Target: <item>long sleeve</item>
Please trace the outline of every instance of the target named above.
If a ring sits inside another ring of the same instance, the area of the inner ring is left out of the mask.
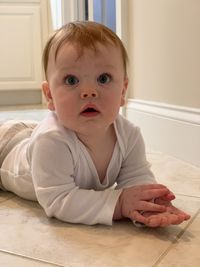
[[[49,136],[47,135],[38,137],[32,148],[32,152],[30,157],[33,180],[35,191],[38,201],[49,217],[55,217],[63,221],[74,223],[81,223],[90,225],[98,223],[112,225],[112,218],[117,201],[121,191],[109,188],[101,191],[90,189],[81,188],[76,183],[76,178],[74,175],[76,164],[69,147],[55,134]]]
[[[117,184],[116,188],[118,189],[132,186],[142,184],[147,184],[156,183],[155,177],[151,171],[149,162],[147,161],[146,156],[144,141],[139,128],[134,126],[130,126],[128,122],[128,130],[123,125],[123,129],[119,132],[121,132],[121,142],[125,144],[124,147],[125,147],[124,151],[124,157],[120,171],[117,180]]]

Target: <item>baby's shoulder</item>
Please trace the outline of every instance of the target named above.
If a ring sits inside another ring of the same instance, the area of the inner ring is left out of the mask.
[[[77,139],[75,133],[68,129],[62,126],[54,115],[50,114],[50,116],[48,116],[38,124],[38,125],[34,130],[30,138],[27,151],[30,156],[35,149],[44,150],[48,153],[50,150],[51,154],[53,150],[56,153],[60,154],[64,153],[69,155],[70,154],[74,159],[75,161],[78,157],[79,153],[79,151],[77,143]]]
[[[119,146],[124,157],[134,148],[139,139],[140,139],[141,135],[139,127],[135,126],[135,125],[125,118],[123,116],[119,115],[116,120],[114,126],[115,126],[115,130]]]
[[[60,123],[58,120],[56,115],[52,112],[48,114],[47,117],[42,120],[37,126],[34,130],[31,137],[31,141],[34,142],[38,141],[40,139],[46,139],[50,140],[50,139],[56,142],[72,143],[75,141],[74,132],[66,128],[62,125]]]
[[[134,124],[130,121],[122,116],[123,115],[118,115],[118,116],[115,122],[115,127],[118,132],[121,136],[125,136],[126,138],[130,135],[136,136],[138,135],[140,131],[139,127]]]

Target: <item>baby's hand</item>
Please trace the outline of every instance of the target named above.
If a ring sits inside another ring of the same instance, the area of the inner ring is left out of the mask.
[[[146,226],[149,222],[150,217],[146,217],[141,214],[141,211],[159,212],[166,212],[167,209],[165,203],[163,204],[158,203],[160,204],[150,202],[150,200],[157,198],[161,198],[170,194],[170,191],[164,185],[156,184],[151,184],[147,185],[141,185],[135,186],[128,188],[123,189],[119,199],[119,203],[122,217],[126,217],[131,219],[131,220],[146,224]]]
[[[186,220],[190,219],[190,215],[189,215],[181,210],[173,206],[171,202],[163,199],[164,198],[159,198],[155,200],[155,203],[166,206],[166,211],[164,212],[150,212],[152,211],[143,212],[142,215],[148,219],[148,222],[146,224],[147,226],[152,227],[165,227],[171,225],[176,225],[181,223]]]

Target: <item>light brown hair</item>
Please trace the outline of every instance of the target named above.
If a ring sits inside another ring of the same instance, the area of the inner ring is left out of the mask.
[[[106,46],[108,44],[116,46],[120,49],[122,56],[125,74],[127,77],[127,66],[128,58],[126,50],[122,42],[118,36],[111,30],[107,27],[105,25],[90,21],[79,21],[73,22],[67,24],[63,26],[59,29],[54,32],[47,42],[43,52],[43,65],[46,78],[47,78],[47,71],[50,52],[53,47],[55,55],[55,61],[56,59],[59,48],[66,43],[69,43],[75,45],[77,49],[80,56],[82,55],[84,47],[85,48],[93,49],[97,53],[97,44],[99,43]]]

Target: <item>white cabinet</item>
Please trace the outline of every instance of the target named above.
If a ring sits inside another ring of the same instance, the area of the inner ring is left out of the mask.
[[[15,104],[33,104],[41,101],[41,95],[42,67],[41,62],[43,46],[49,32],[48,13],[48,1],[44,0],[42,1],[36,0],[31,1],[27,0],[21,1],[14,0],[4,1],[0,0],[0,5],[0,105]]]

